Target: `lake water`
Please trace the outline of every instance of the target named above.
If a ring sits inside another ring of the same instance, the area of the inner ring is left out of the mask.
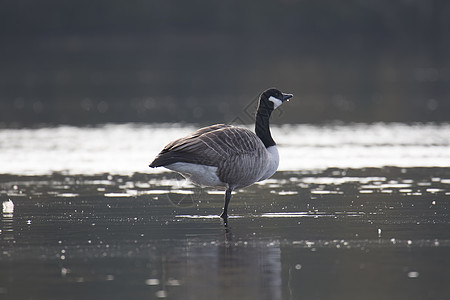
[[[186,182],[177,174],[148,168],[148,164],[167,142],[195,130],[193,125],[153,125],[127,124],[90,127],[45,127],[34,129],[0,129],[0,185],[2,208],[0,228],[0,299],[450,299],[450,124],[414,124],[286,125],[273,127],[272,132],[280,147],[280,169],[272,178],[236,192],[231,201],[229,226],[225,227],[219,217],[223,203],[223,192],[212,189],[201,189]]]

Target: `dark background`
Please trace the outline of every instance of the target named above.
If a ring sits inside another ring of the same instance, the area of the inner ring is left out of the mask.
[[[0,123],[4,126],[25,126],[39,124],[92,124],[108,122],[189,122],[204,123],[229,122],[244,113],[243,122],[250,123],[256,97],[262,90],[273,86],[296,95],[290,103],[282,107],[282,123],[317,123],[335,121],[353,122],[396,121],[405,122],[450,121],[450,0],[359,0],[337,1],[333,0],[307,1],[294,0],[274,1],[267,0],[193,1],[178,0],[144,1],[90,1],[46,0],[0,1]]]

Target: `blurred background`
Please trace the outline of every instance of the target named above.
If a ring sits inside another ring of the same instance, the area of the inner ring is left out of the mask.
[[[450,111],[450,2],[445,0],[353,0],[343,1],[325,0],[317,1],[285,0],[235,1],[166,0],[106,1],[67,0],[13,1],[0,1],[0,124],[4,126],[32,126],[38,124],[69,124],[80,125],[113,122],[181,122],[204,123],[229,122],[239,118],[245,123],[250,123],[259,93],[270,86],[295,94],[295,98],[281,111],[283,123],[364,122],[449,122]]]

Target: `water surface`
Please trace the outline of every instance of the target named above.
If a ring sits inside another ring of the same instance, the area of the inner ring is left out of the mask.
[[[0,173],[37,175],[55,172],[63,172],[73,174],[97,174],[101,173],[124,174],[159,172],[158,170],[149,170],[148,164],[165,145],[172,140],[195,131],[198,127],[192,125],[174,124],[147,125],[141,124],[110,124],[101,126],[85,127],[62,126],[27,129],[0,129]],[[271,125],[272,134],[279,147],[280,155],[280,163],[279,170],[309,170],[326,169],[331,167],[346,168],[381,167],[387,166],[410,167],[450,167],[450,124],[426,124],[376,123],[372,124],[329,125]]]
[[[177,174],[147,169],[146,165],[165,142],[190,130],[179,126],[113,125],[91,128],[62,127],[55,128],[0,130],[2,211],[0,227],[0,294],[2,299],[332,299],[448,299],[450,274],[450,231],[449,202],[450,198],[449,139],[447,125],[357,125],[340,126],[286,126],[274,128],[273,133],[280,145],[281,169],[271,179],[237,191],[231,201],[229,226],[225,227],[219,217],[223,203],[223,192],[212,189],[201,189],[187,183]]]

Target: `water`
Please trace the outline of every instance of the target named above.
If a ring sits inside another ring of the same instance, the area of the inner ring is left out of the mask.
[[[192,130],[191,126],[110,125],[91,128],[66,127],[33,129],[0,129],[0,183],[2,210],[0,229],[0,299],[337,299],[448,299],[450,292],[450,225],[449,210],[450,188],[450,138],[448,125],[356,124],[336,126],[291,125],[274,128],[273,135],[280,146],[281,168],[271,179],[235,192],[231,201],[229,227],[224,227],[218,215],[223,204],[223,192],[192,186],[176,174],[147,168],[147,164],[167,141]]]
[[[55,171],[73,174],[94,174],[105,173],[118,174],[149,173],[148,164],[165,145],[172,140],[196,130],[196,126],[179,124],[145,125],[134,124],[109,125],[94,127],[77,127],[65,126],[34,129],[0,129],[0,173],[31,175],[50,174]],[[450,124],[419,124],[407,125],[399,123],[389,124],[376,124],[330,125],[325,126],[305,125],[290,125],[272,126],[272,134],[279,146],[281,162],[278,170],[307,170],[326,169],[331,167],[348,168],[381,167],[387,166],[410,167],[450,167]]]

